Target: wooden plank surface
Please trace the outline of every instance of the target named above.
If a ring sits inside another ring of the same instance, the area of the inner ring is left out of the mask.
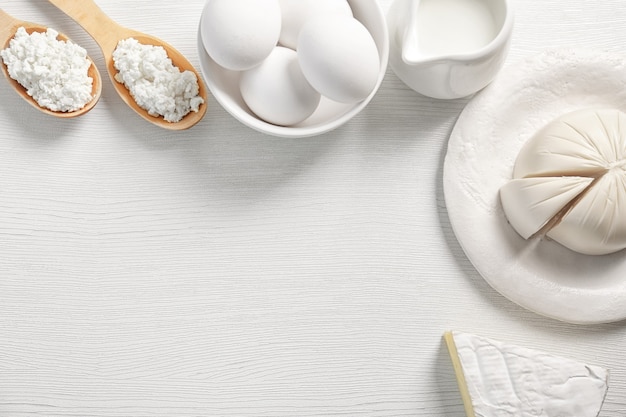
[[[623,323],[579,327],[547,319],[516,306],[491,289],[468,262],[450,227],[443,198],[442,169],[448,135],[467,100],[437,101],[414,94],[390,70],[375,100],[347,125],[321,137],[293,140],[264,136],[238,123],[211,98],[205,120],[187,132],[171,133],[149,125],[130,111],[105,83],[102,100],[88,115],[76,120],[55,120],[35,112],[9,89],[7,81],[0,84],[0,417],[289,416],[465,416],[442,336],[445,330],[458,329],[546,350],[607,367],[611,369],[611,387],[601,417],[626,416],[626,329]],[[508,65],[548,47],[582,46],[626,54],[626,10],[620,2],[516,0],[517,21]],[[161,37],[182,51],[198,66],[196,34],[203,1],[109,0],[98,3],[118,23]],[[1,7],[13,16],[54,26],[87,48],[104,73],[103,61],[94,42],[80,28],[46,1],[5,0]],[[392,1],[380,0],[385,11]]]

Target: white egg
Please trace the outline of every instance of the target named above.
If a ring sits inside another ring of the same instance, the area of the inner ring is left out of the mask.
[[[346,0],[279,0],[282,13],[282,26],[279,41],[281,45],[288,47],[292,49],[297,49],[297,41],[300,30],[308,20],[323,14],[341,14],[352,18],[352,11],[350,6]]]
[[[240,88],[243,99],[251,110],[260,118],[270,123],[283,126],[294,125],[304,120],[314,113],[322,97],[308,82],[303,75],[298,62],[296,52],[285,47],[277,46],[261,64],[243,73],[240,80]]]
[[[201,36],[204,47],[209,56],[219,65],[230,70],[246,70],[260,64],[272,51],[277,44],[280,33],[281,23],[281,12],[278,0],[207,0],[201,16]]]
[[[305,24],[299,35],[297,52],[300,65],[305,76],[311,85],[323,95],[335,101],[346,103],[354,103],[365,99],[375,88],[379,78],[380,60],[378,50],[374,40],[365,26],[354,18],[336,14],[313,19]]]

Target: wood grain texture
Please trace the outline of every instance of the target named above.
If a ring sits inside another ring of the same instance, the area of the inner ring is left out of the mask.
[[[316,138],[292,140],[263,136],[234,121],[211,97],[205,120],[188,131],[173,133],[149,125],[127,109],[109,84],[104,86],[101,102],[86,116],[73,120],[55,120],[33,111],[2,82],[0,86],[0,417],[294,416],[464,417],[461,400],[441,336],[445,330],[458,329],[538,348],[611,368],[611,386],[601,417],[626,416],[626,329],[623,322],[599,326],[573,326],[540,317],[509,302],[490,288],[471,266],[456,240],[448,220],[442,192],[442,166],[448,135],[467,100],[439,101],[421,97],[406,88],[390,70],[378,94],[364,112],[338,130]],[[546,47],[579,46],[625,52],[626,12],[619,0],[552,2],[517,0],[517,22],[508,65]],[[195,0],[177,8],[162,0],[108,0],[100,5],[117,23],[161,37],[182,51],[197,67],[196,30],[203,2]],[[19,18],[55,26],[86,48],[104,72],[104,63],[93,40],[47,1],[5,0],[3,9]],[[385,11],[392,1],[380,0]]]

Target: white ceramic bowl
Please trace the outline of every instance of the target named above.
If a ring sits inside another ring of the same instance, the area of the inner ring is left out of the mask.
[[[369,31],[377,45],[380,61],[379,76],[375,87],[367,98],[355,104],[338,103],[322,97],[320,104],[314,114],[301,123],[290,126],[279,126],[266,122],[255,115],[244,102],[239,90],[239,84],[240,72],[227,70],[215,63],[206,52],[201,37],[201,26],[198,31],[197,44],[201,70],[209,90],[222,107],[243,124],[265,134],[282,137],[309,137],[318,135],[331,131],[347,122],[367,106],[376,93],[382,82],[387,68],[389,53],[389,37],[385,15],[377,0],[348,0],[353,12],[354,17],[362,23]]]

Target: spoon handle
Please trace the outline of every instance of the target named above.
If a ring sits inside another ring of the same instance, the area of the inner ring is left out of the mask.
[[[105,56],[110,55],[116,47],[119,39],[115,34],[125,30],[125,29],[107,16],[93,0],[48,0],[50,2],[74,20],[87,31],[98,44]]]
[[[0,9],[0,42],[3,43],[0,48],[4,47],[4,42],[6,42],[15,35],[15,30],[19,27],[21,22]]]

